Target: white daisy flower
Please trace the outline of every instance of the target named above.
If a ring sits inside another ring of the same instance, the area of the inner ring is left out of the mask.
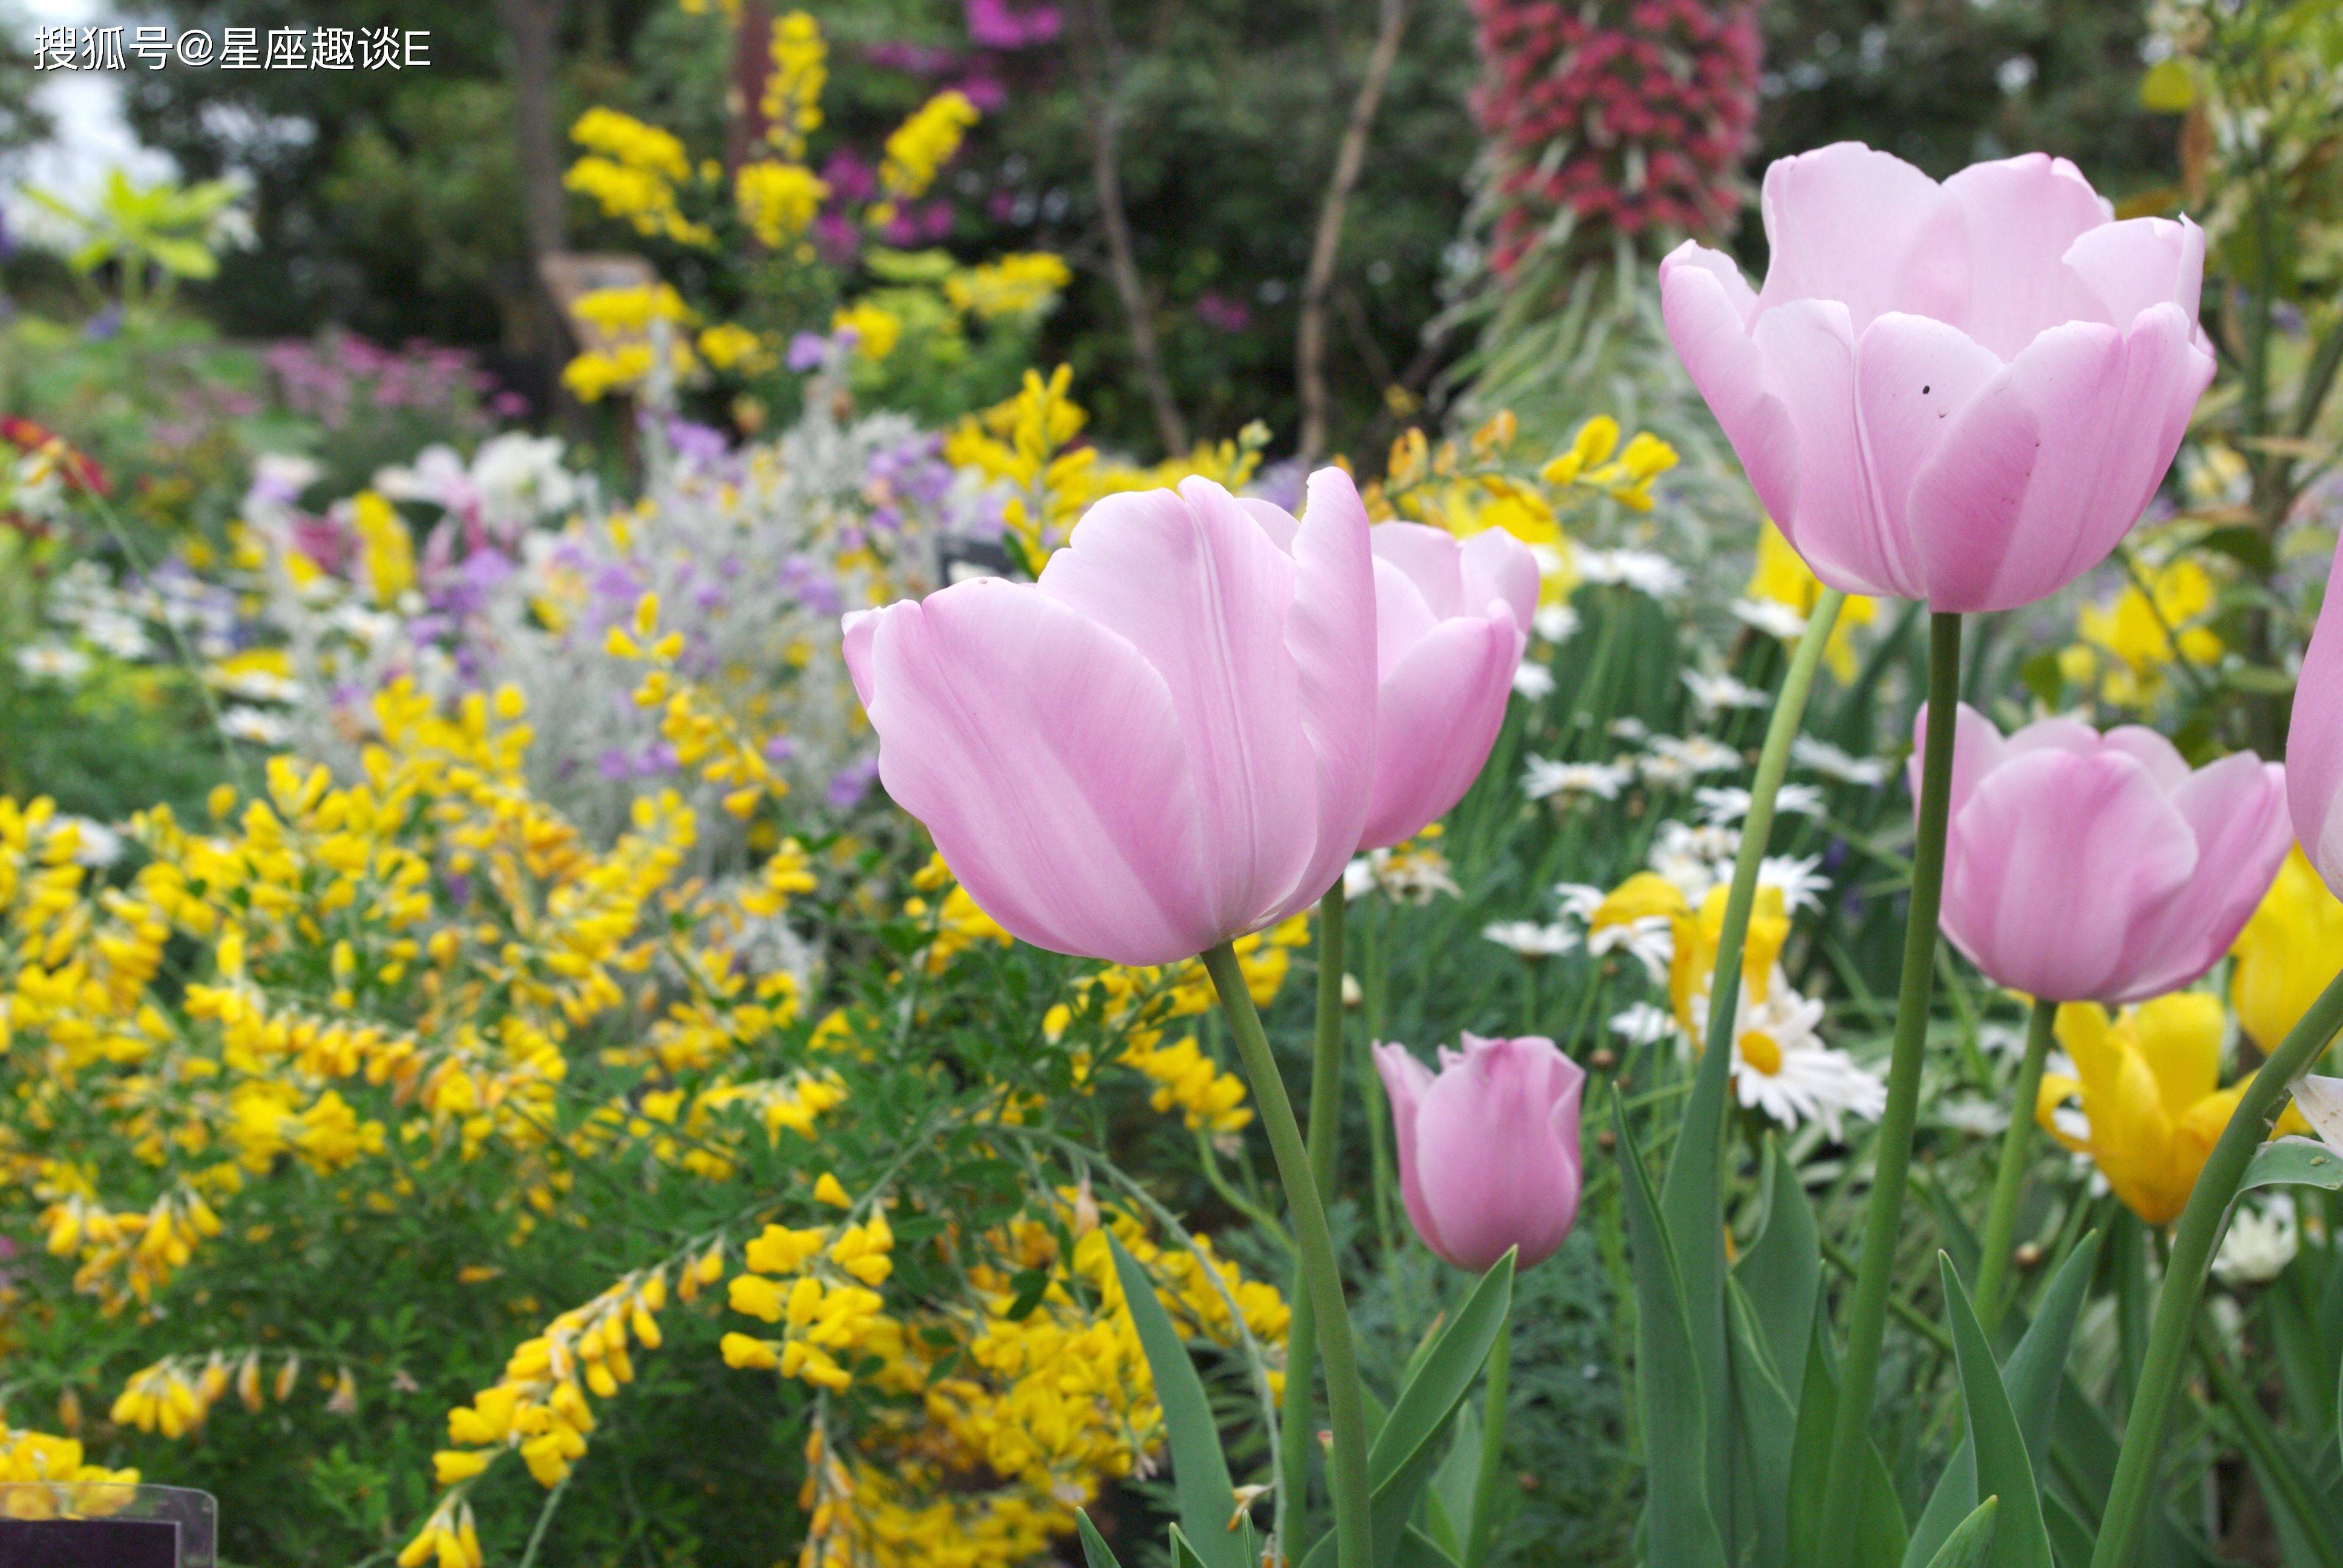
[[[1566,926],[1523,920],[1493,922],[1483,928],[1483,936],[1523,958],[1535,960],[1565,953],[1576,947],[1578,939]]]
[[[1571,562],[1582,580],[1593,583],[1624,585],[1654,598],[1669,599],[1682,593],[1689,583],[1684,572],[1669,560],[1653,552],[1624,548],[1611,550],[1578,550]]]
[[[1639,742],[1648,739],[1652,733],[1647,725],[1639,719],[1630,715],[1614,719],[1608,727],[1609,733],[1615,738],[1633,742]]]
[[[85,635],[103,650],[119,658],[129,660],[144,659],[153,651],[152,642],[144,627],[136,619],[125,614],[110,610],[92,613],[83,622],[82,628]]]
[[[1449,872],[1449,861],[1438,850],[1413,842],[1394,848],[1379,849],[1355,859],[1346,867],[1343,880],[1345,900],[1353,900],[1377,889],[1401,902],[1427,903],[1438,895],[1461,896],[1461,890]]]
[[[1711,674],[1696,671],[1685,671],[1681,678],[1704,715],[1713,715],[1727,709],[1764,709],[1771,702],[1769,694],[1748,685],[1728,673]]]
[[[1655,753],[1637,759],[1635,766],[1646,782],[1661,788],[1679,788],[1690,782],[1695,776],[1694,769],[1679,757],[1665,753]]]
[[[2260,1205],[2240,1204],[2211,1268],[2226,1285],[2259,1284],[2274,1280],[2293,1261],[2300,1247],[2297,1214],[2291,1198],[2280,1192]]]
[[[1650,1002],[1637,1002],[1610,1019],[1608,1027],[1631,1045],[1646,1045],[1666,1039],[1675,1031],[1675,1020],[1668,1010]]]
[[[1679,761],[1693,773],[1699,774],[1735,770],[1745,765],[1742,754],[1733,748],[1706,736],[1681,738],[1660,736],[1650,740],[1651,749],[1657,755],[1668,757]]]
[[[1786,912],[1795,913],[1801,910],[1819,910],[1822,907],[1821,894],[1830,887],[1829,879],[1819,873],[1821,857],[1773,856],[1760,861],[1759,887],[1777,889],[1782,892]]]
[[[1815,738],[1801,735],[1793,741],[1792,755],[1795,761],[1835,780],[1865,788],[1875,788],[1888,781],[1893,766],[1884,758],[1856,758],[1837,746]]]
[[[1527,799],[1540,799],[1557,795],[1588,795],[1607,800],[1615,799],[1633,777],[1633,769],[1623,765],[1589,762],[1556,762],[1531,753],[1525,759],[1523,790]]]
[[[1777,970],[1763,1003],[1752,1004],[1745,995],[1735,1027],[1734,1081],[1740,1103],[1788,1128],[1818,1122],[1834,1142],[1842,1141],[1843,1118],[1850,1114],[1876,1121],[1887,1102],[1885,1081],[1844,1052],[1823,1044],[1818,1029],[1825,1014],[1822,1002],[1799,996]],[[1705,1016],[1705,995],[1694,1002],[1693,1017]]]
[[[1587,951],[1597,957],[1622,950],[1641,964],[1654,985],[1666,983],[1674,955],[1674,924],[1665,915],[1647,915],[1632,920],[1609,924],[1587,936]]]
[[[1980,1099],[1964,1099],[1942,1102],[1936,1109],[1939,1119],[1947,1127],[1982,1139],[1999,1136],[2006,1130],[2010,1118],[2007,1107]]]
[[[20,648],[15,651],[15,661],[23,673],[32,678],[69,684],[78,680],[89,669],[90,660],[86,655],[75,649],[53,643],[40,643]]]
[[[2294,1091],[2295,1102],[2323,1141],[2338,1150],[2343,1150],[2343,1078],[2311,1075],[2298,1081]]]
[[[1584,923],[1591,920],[1606,897],[1604,890],[1591,884],[1564,882],[1557,884],[1553,890],[1563,917]]]
[[[1706,821],[1718,825],[1736,825],[1745,820],[1755,798],[1750,790],[1737,787],[1703,787],[1694,791],[1694,799]],[[1775,812],[1821,817],[1825,805],[1818,787],[1804,784],[1785,784],[1775,792]]]
[[[281,746],[290,739],[292,726],[282,716],[255,708],[237,706],[228,708],[221,717],[221,727],[231,737],[266,746]]]
[[[1579,629],[1582,618],[1569,604],[1557,602],[1540,606],[1533,617],[1533,630],[1539,638],[1555,644],[1564,642]]]
[[[291,703],[300,696],[300,688],[293,678],[265,670],[248,669],[218,678],[218,684],[231,695],[251,701]]]
[[[1777,601],[1741,598],[1733,601],[1729,608],[1735,618],[1756,629],[1784,640],[1794,640],[1803,635],[1807,618],[1794,608]]]
[[[1696,908],[1713,888],[1730,879],[1742,839],[1737,828],[1714,824],[1695,827],[1672,819],[1660,823],[1647,861],[1649,868],[1678,889],[1689,904]]]
[[[1538,701],[1552,694],[1556,687],[1556,681],[1550,668],[1543,663],[1532,660],[1524,660],[1516,667],[1512,684],[1514,692],[1531,701]]]

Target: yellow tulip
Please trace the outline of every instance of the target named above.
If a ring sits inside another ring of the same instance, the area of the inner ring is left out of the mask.
[[[1824,587],[1769,519],[1763,525],[1751,577],[1743,592],[1745,599],[1785,606],[1802,618],[1811,615],[1819,600]],[[1877,616],[1876,601],[1858,595],[1846,598],[1824,655],[1835,676],[1843,683],[1854,678],[1855,660],[1851,637],[1853,627],[1872,623]]]
[[[2077,1076],[2046,1075],[2036,1107],[2037,1120],[2063,1146],[2091,1157],[2119,1200],[2151,1225],[2167,1226],[2178,1217],[2249,1079],[2223,1089],[2218,1084],[2224,1019],[2220,1000],[2207,992],[2183,992],[2158,998],[2112,1016],[2096,1002],[2062,1005],[2056,1019],[2056,1040],[2076,1062]],[[2079,1136],[2058,1123],[2056,1112],[2077,1101],[2088,1129]]]
[[[2273,884],[2234,943],[2230,1000],[2245,1032],[2265,1054],[2275,1050],[2343,964],[2343,905],[2325,885],[2298,846],[2290,852]]]

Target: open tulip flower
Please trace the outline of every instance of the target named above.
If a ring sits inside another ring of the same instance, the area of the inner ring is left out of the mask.
[[[2251,1076],[2224,1090],[2218,1084],[2224,1022],[2219,999],[2204,992],[2184,992],[2156,999],[2112,1016],[2095,1003],[2068,1004],[2057,1010],[2056,1037],[2075,1061],[2076,1075],[2046,1074],[2041,1084],[2036,1114],[2042,1126],[2067,1149],[2090,1156],[2119,1200],[2150,1225],[2167,1226],[2179,1216]],[[2277,1127],[2279,1133],[2308,1131],[2301,1116],[2289,1113]],[[2062,1113],[2077,1106],[2087,1129],[2077,1129]]]
[[[2038,154],[1973,166],[1940,185],[1894,156],[1844,142],[1774,163],[1764,179],[1762,214],[1772,257],[1762,288],[1753,289],[1726,256],[1687,241],[1661,263],[1663,308],[1669,337],[1782,532],[1824,582],[1854,593],[1896,595],[1952,612],[2002,610],[2046,597],[2099,562],[2137,518],[2163,477],[2216,362],[2196,322],[2205,242],[2187,218],[2118,221],[2073,165]]]
[[[1442,1048],[1436,1076],[1401,1044],[1378,1044],[1374,1056],[1393,1114],[1403,1201],[1419,1236],[1433,1253],[1458,1267],[1478,1274],[1518,1247],[1518,1267],[1530,1267],[1556,1251],[1575,1223],[1582,1187],[1580,1115],[1585,1072],[1545,1037],[1485,1039],[1464,1033],[1462,1051]]]
[[[1461,540],[1444,529],[1393,521],[1371,530],[1375,580],[1378,699],[1375,783],[1362,849],[1382,849],[1405,841],[1455,806],[1480,773],[1501,726],[1538,599],[1539,569],[1526,547],[1502,528],[1489,528]]]
[[[2046,1000],[2125,1002],[2159,995],[2195,982],[2224,955],[2271,883],[2288,849],[2284,769],[2240,752],[2192,771],[2168,740],[2143,728],[2124,727],[2102,734],[2076,720],[2039,721],[2006,738],[1981,714],[1963,704],[1957,713],[1941,927],[1947,938],[1998,984]]]
[[[981,908],[1011,934],[1042,948],[1138,966],[1178,961],[1307,908],[1334,883],[1361,840],[1375,779],[1376,593],[1366,514],[1349,477],[1332,467],[1312,476],[1302,519],[1192,477],[1178,488],[1112,495],[1094,505],[1031,585],[983,578],[844,618],[844,653],[858,693],[880,739],[880,778],[892,799],[925,824],[951,870]]]
[[[2330,567],[2328,587],[2300,669],[2288,740],[2290,771],[2288,797],[2296,834],[2309,860],[2328,889],[2343,896],[2343,704],[2336,696],[2343,688],[2343,581]],[[2338,546],[2337,563],[2343,566],[2343,546]]]

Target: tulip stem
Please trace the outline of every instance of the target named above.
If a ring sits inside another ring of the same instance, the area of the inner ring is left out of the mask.
[[[2343,974],[2337,975],[2243,1090],[2235,1110],[2205,1164],[2176,1229],[2116,1470],[2090,1568],[2116,1568],[2132,1562],[2162,1450],[2167,1415],[2181,1377],[2209,1267],[2246,1170],[2287,1101],[2296,1080],[2313,1066],[2343,1025]]]
[[[1308,1129],[1309,1161],[1322,1204],[1332,1200],[1338,1161],[1342,1082],[1345,895],[1339,882],[1322,898],[1319,910],[1318,981]],[[1280,1434],[1279,1481],[1282,1543],[1292,1543],[1306,1526],[1312,1382],[1317,1351],[1316,1315],[1313,1299],[1297,1262],[1292,1302]]]
[[[2008,1271],[2019,1201],[2023,1193],[2036,1123],[2035,1110],[2055,1027],[2057,1002],[2037,999],[2030,1014],[2026,1040],[1983,1234],[1976,1302],[1982,1329],[1990,1336],[2003,1314],[2002,1295]]]
[[[1373,1552],[1363,1397],[1338,1264],[1311,1159],[1272,1050],[1232,946],[1222,942],[1201,956],[1214,983],[1246,1071],[1292,1211],[1304,1295],[1312,1302],[1324,1370],[1330,1428],[1329,1484],[1336,1517],[1336,1568],[1373,1568]]]
[[[1503,1467],[1503,1436],[1508,1407],[1512,1332],[1510,1314],[1500,1327],[1486,1362],[1486,1403],[1472,1513],[1463,1568],[1485,1568],[1494,1530],[1494,1515]]]
[[[1916,1122],[1933,986],[1959,688],[1961,620],[1957,612],[1930,614],[1927,715],[1911,888],[1886,1100],[1875,1148],[1875,1163],[1834,1421],[1817,1563],[1852,1562],[1863,1450],[1870,1423]]]

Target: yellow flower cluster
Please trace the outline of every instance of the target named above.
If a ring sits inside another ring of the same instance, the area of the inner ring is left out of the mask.
[[[1678,464],[1675,451],[1650,433],[1638,433],[1620,449],[1620,425],[1608,416],[1598,416],[1582,424],[1570,446],[1531,470],[1519,466],[1511,451],[1519,442],[1518,422],[1509,411],[1501,411],[1471,434],[1462,446],[1452,438],[1433,447],[1420,427],[1412,427],[1394,439],[1383,478],[1363,491],[1372,516],[1379,519],[1398,517],[1444,527],[1466,536],[1491,527],[1503,527],[1530,545],[1561,549],[1565,543],[1559,521],[1561,508],[1586,496],[1604,495],[1638,512],[1651,509],[1650,483]]]
[[[632,697],[638,708],[661,709],[660,733],[673,749],[679,767],[697,769],[703,779],[726,789],[722,802],[727,811],[742,819],[750,816],[763,799],[786,795],[788,784],[772,771],[764,748],[698,683],[678,677],[675,663],[685,647],[681,633],[658,634],[659,602],[656,593],[645,593],[638,602],[630,627],[612,626],[607,634],[605,648],[613,658],[642,661],[649,666]]]
[[[964,94],[949,88],[928,100],[887,137],[880,174],[883,199],[871,205],[866,216],[871,226],[883,226],[894,218],[900,203],[920,196],[932,185],[942,166],[957,153],[967,130],[977,123],[980,113]]]
[[[955,309],[986,320],[1031,316],[1047,307],[1071,281],[1071,270],[1061,257],[1050,252],[1010,253],[989,262],[956,271],[944,280],[946,297]]]
[[[759,107],[767,141],[785,160],[802,160],[808,137],[824,123],[820,102],[827,80],[827,46],[816,21],[803,10],[789,12],[773,21],[769,46],[769,67],[765,79]]]
[[[735,200],[742,220],[761,246],[775,249],[804,234],[830,193],[829,184],[802,165],[769,159],[743,163],[735,176]]]
[[[110,1470],[85,1462],[83,1446],[78,1440],[12,1428],[0,1419],[0,1518],[37,1519],[98,1516],[117,1511],[126,1500],[118,1489],[137,1485],[141,1474],[136,1469]]]
[[[203,1426],[216,1402],[232,1391],[247,1412],[264,1410],[270,1389],[280,1404],[290,1399],[298,1386],[303,1360],[297,1353],[283,1353],[276,1377],[264,1379],[264,1353],[256,1348],[240,1355],[214,1350],[198,1366],[171,1356],[132,1373],[110,1410],[114,1422],[175,1439]],[[357,1386],[353,1371],[344,1365],[324,1382],[332,1391],[326,1408],[339,1414],[357,1412]]]
[[[571,165],[564,177],[564,186],[592,200],[606,216],[627,221],[642,236],[661,236],[680,245],[701,248],[715,244],[714,231],[684,216],[677,189],[692,180],[692,166],[682,142],[669,131],[612,109],[598,106],[586,111],[571,127],[571,139],[587,152]]]
[[[78,1257],[75,1289],[101,1296],[109,1312],[119,1311],[132,1300],[145,1304],[188,1261],[204,1240],[221,1234],[221,1221],[200,1195],[189,1190],[165,1195],[146,1211],[111,1212],[81,1192],[62,1191],[74,1178],[67,1166],[45,1166],[35,1192],[55,1199],[42,1215],[48,1251],[59,1257]]]
[[[735,1312],[783,1328],[778,1341],[734,1332],[724,1334],[719,1349],[727,1364],[737,1369],[770,1370],[828,1392],[843,1391],[855,1382],[846,1363],[870,1353],[892,1362],[903,1354],[902,1327],[881,1311],[885,1302],[875,1288],[891,1274],[893,1237],[882,1210],[873,1207],[868,1220],[834,1228],[769,1225],[743,1249],[746,1270],[728,1282],[729,1305]],[[845,1198],[833,1177],[825,1176],[815,1195]]]
[[[411,532],[387,498],[371,489],[356,496],[351,504],[351,522],[361,546],[362,579],[377,605],[391,606],[416,585],[416,563]]]
[[[904,327],[900,317],[875,301],[864,298],[833,313],[832,331],[852,333],[857,351],[864,357],[877,362],[890,357],[900,339]]]
[[[2182,555],[2159,567],[2142,568],[2109,606],[2086,602],[2077,611],[2077,640],[2061,652],[2058,668],[2070,684],[2097,692],[2100,699],[2117,707],[2138,708],[2154,701],[2175,666],[2207,667],[2217,662],[2225,648],[2219,637],[2201,622],[2216,608],[2217,583],[2197,558]]]

